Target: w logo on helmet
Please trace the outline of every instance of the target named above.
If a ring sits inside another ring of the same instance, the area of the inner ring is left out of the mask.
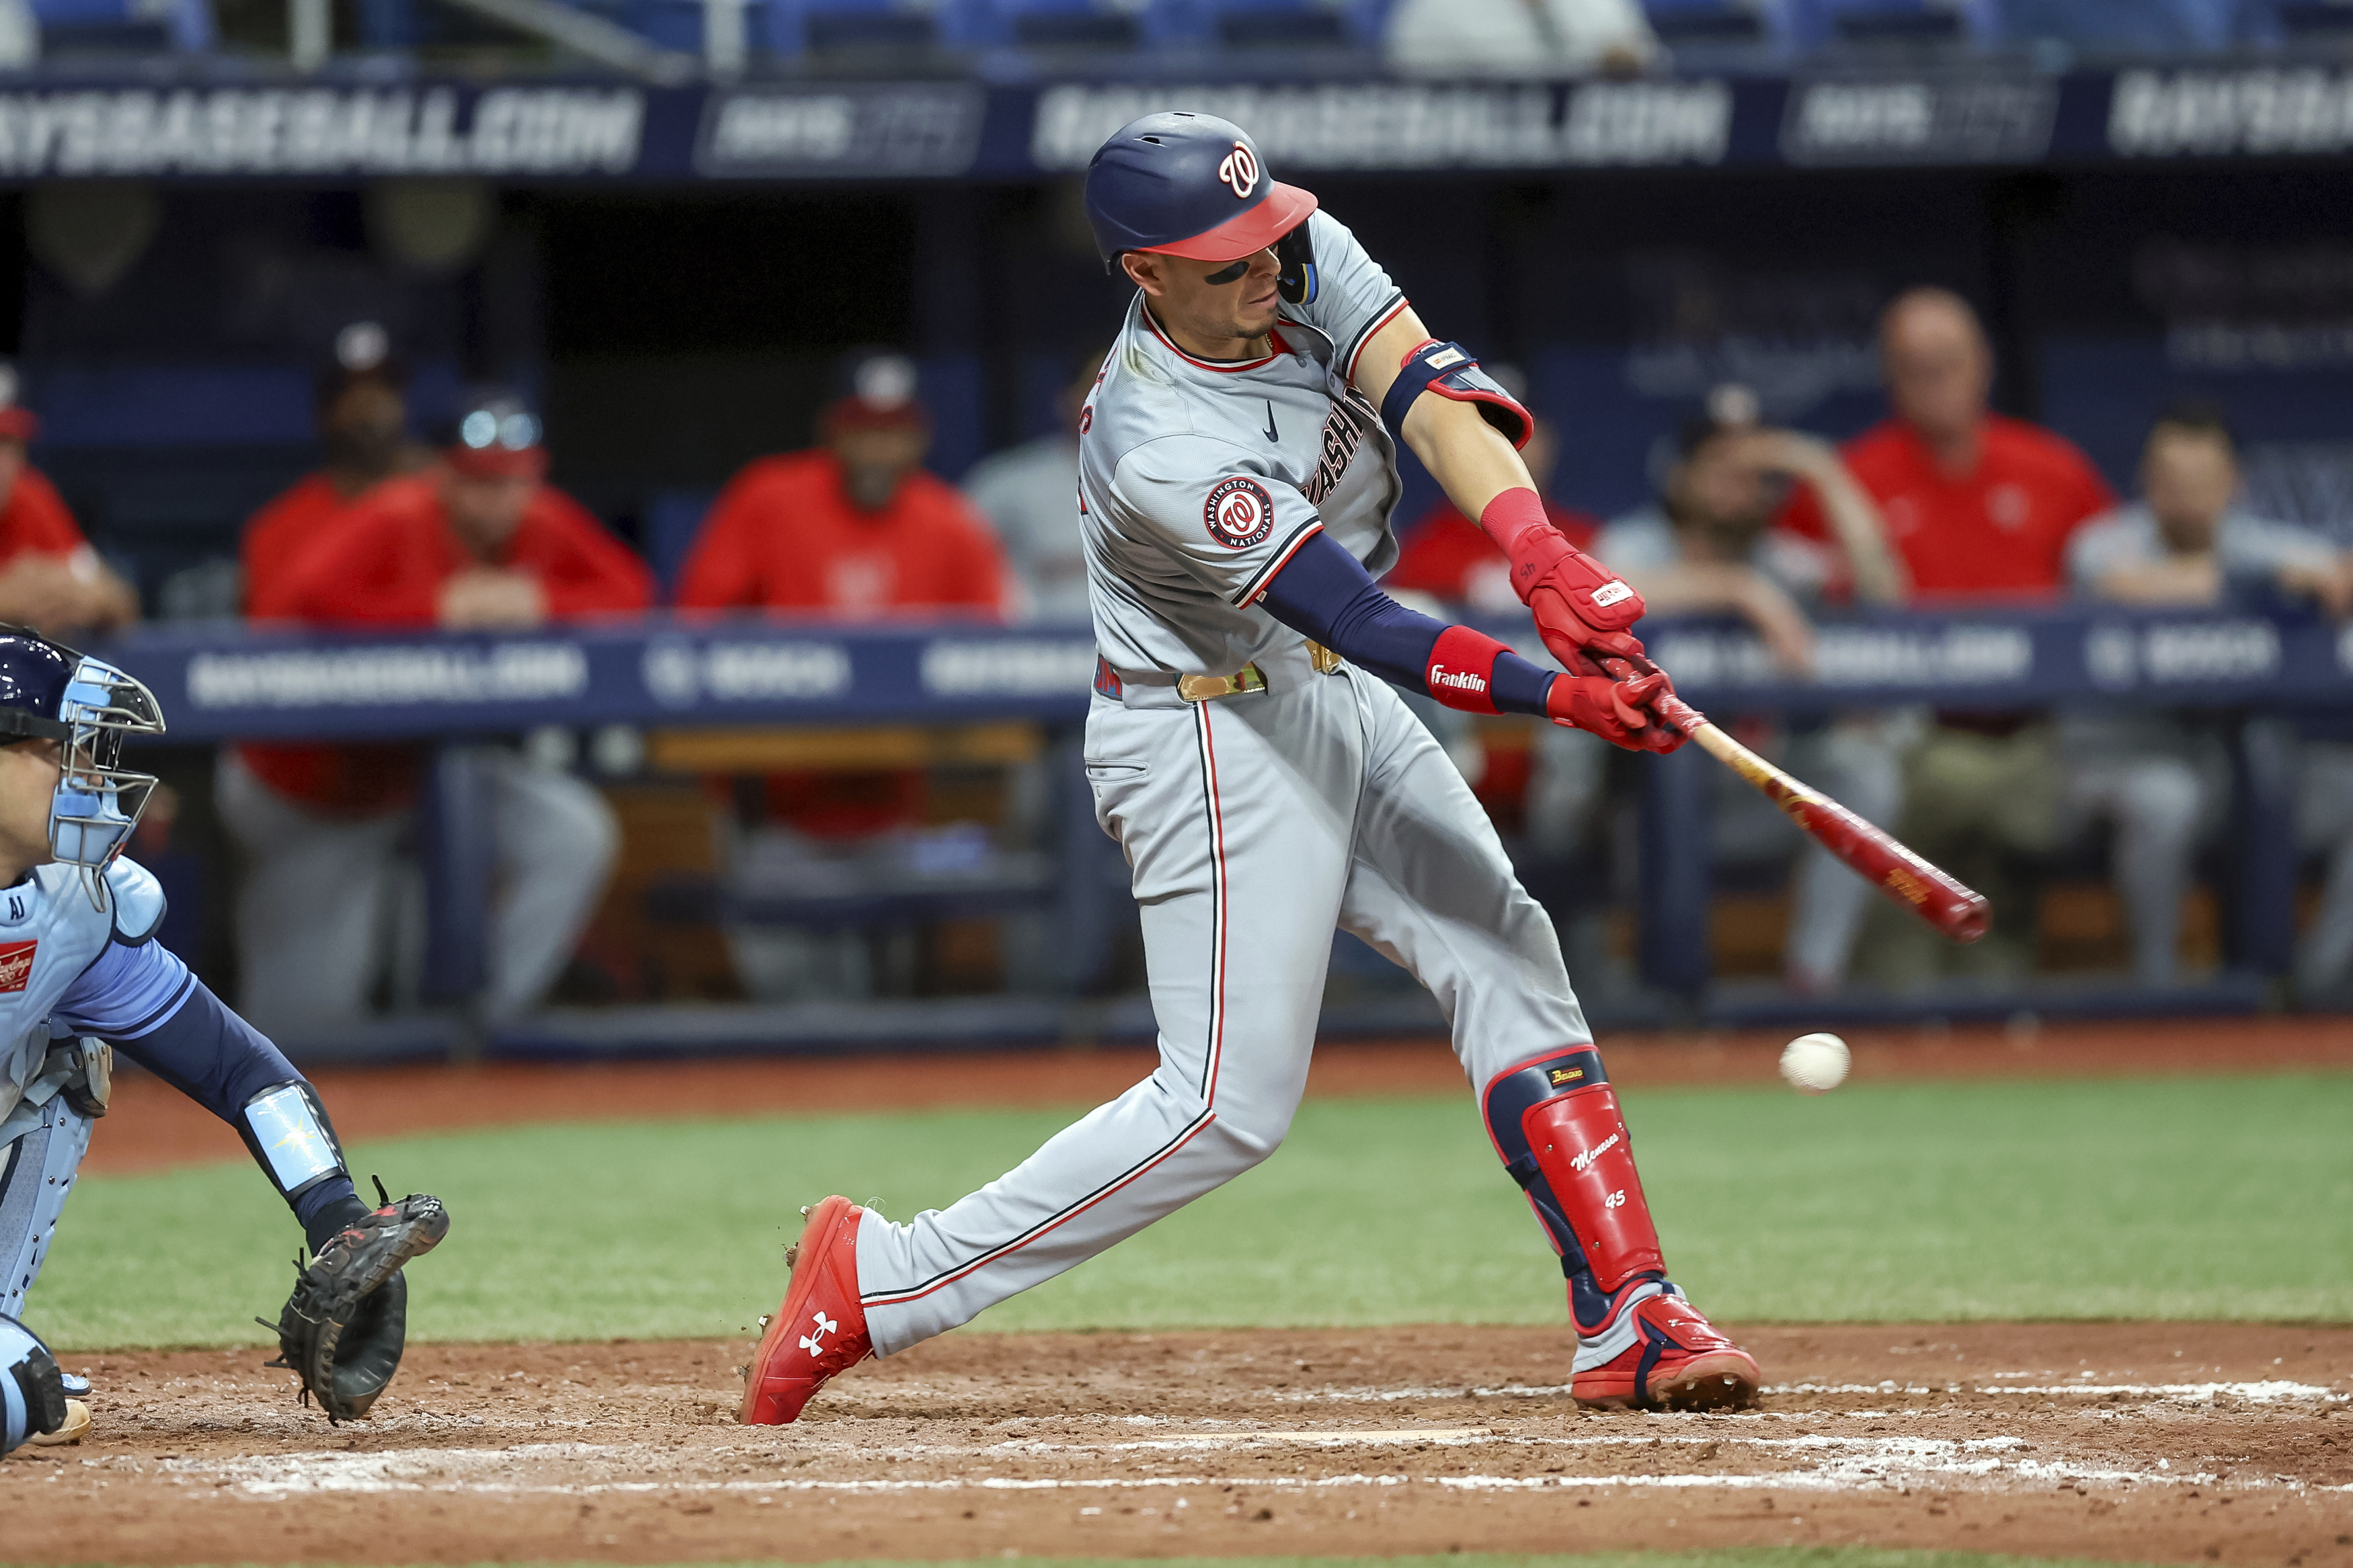
[[[1219,165],[1219,179],[1232,188],[1238,199],[1247,199],[1253,194],[1261,176],[1261,169],[1254,153],[1245,144],[1238,142]]]

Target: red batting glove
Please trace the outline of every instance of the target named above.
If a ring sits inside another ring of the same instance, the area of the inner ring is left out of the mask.
[[[1480,517],[1482,527],[1504,548],[1511,561],[1513,586],[1531,610],[1544,642],[1564,666],[1573,666],[1572,653],[1588,650],[1602,656],[1641,658],[1644,647],[1628,629],[1645,611],[1641,595],[1591,556],[1577,549],[1550,523],[1535,491],[1518,488],[1496,495]]]
[[[1665,753],[1680,748],[1687,737],[1660,721],[1649,706],[1662,694],[1672,694],[1672,687],[1662,671],[1619,682],[1602,675],[1564,674],[1555,677],[1546,694],[1547,715],[1554,722],[1596,733],[1624,749]]]

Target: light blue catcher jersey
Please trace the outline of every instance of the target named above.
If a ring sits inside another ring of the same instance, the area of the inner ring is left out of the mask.
[[[164,899],[153,876],[132,862],[118,858],[104,873],[108,908],[94,908],[79,867],[53,864],[37,868],[24,879],[0,890],[0,1145],[38,1123],[38,1109],[58,1089],[43,1078],[44,1062],[54,1041],[73,1037],[83,1019],[59,1016],[69,993],[114,942],[142,943],[152,937],[164,911]]]
[[[1138,293],[1082,418],[1080,496],[1091,595],[1099,649],[1115,668],[1228,675],[1275,647],[1301,640],[1253,602],[1290,555],[1320,526],[1377,575],[1398,558],[1389,516],[1399,493],[1393,444],[1374,406],[1351,383],[1366,342],[1406,306],[1405,298],[1344,226],[1320,211],[1307,221],[1321,281],[1314,300],[1282,307],[1272,353],[1260,360],[1227,363],[1194,359],[1164,336]]]

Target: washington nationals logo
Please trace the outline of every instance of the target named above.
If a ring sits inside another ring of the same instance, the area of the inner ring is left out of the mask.
[[[1212,537],[1231,549],[1243,549],[1261,542],[1270,536],[1273,526],[1271,499],[1267,489],[1253,479],[1234,476],[1220,482],[1209,493],[1204,510],[1205,524]]]
[[[1261,170],[1254,153],[1246,144],[1238,142],[1219,165],[1219,178],[1231,188],[1238,199],[1247,199],[1252,195],[1260,179]]]

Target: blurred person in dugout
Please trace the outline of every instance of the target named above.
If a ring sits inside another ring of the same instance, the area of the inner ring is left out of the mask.
[[[913,362],[895,352],[860,351],[845,357],[837,375],[837,395],[819,415],[817,447],[754,460],[721,493],[682,566],[676,601],[681,610],[765,609],[862,620],[943,616],[1005,618],[1017,595],[1003,551],[988,523],[954,486],[923,468],[932,435]],[[747,835],[733,858],[739,881],[789,887],[806,879],[813,865],[916,832],[928,821],[927,773],[919,768],[782,772],[737,785],[738,825]],[[740,980],[757,999],[865,994],[872,987],[867,948],[857,933],[816,933],[737,925],[725,930]]]
[[[2210,404],[2185,401],[2160,416],[2147,437],[2139,469],[2141,500],[2079,531],[2067,552],[2070,580],[2077,595],[2105,602],[2142,605],[2309,605],[2341,622],[2353,611],[2353,564],[2317,533],[2252,514],[2242,507],[2235,443],[2222,410]],[[2096,816],[2113,821],[2115,876],[2130,931],[2137,980],[2156,986],[2176,982],[2182,906],[2200,842],[2220,826],[2231,783],[2224,735],[2194,715],[2124,710],[2066,714],[2061,721],[2070,827]],[[2343,990],[2353,964],[2353,733],[2317,717],[2304,722],[2296,806],[2300,847],[2326,857],[2324,901],[2297,954],[2298,984],[2308,999]]]
[[[2114,494],[2086,458],[2062,436],[1989,409],[1995,360],[1973,308],[1950,290],[1920,287],[1898,296],[1881,316],[1880,348],[1892,416],[1840,449],[1848,468],[1876,505],[1918,605],[1934,608],[1974,601],[2048,598],[2063,590],[2067,545],[2080,525],[2115,507]],[[1941,711],[1905,758],[1898,837],[1988,896],[1994,909],[1993,933],[1968,947],[1946,942],[1924,925],[1871,910],[1857,962],[1857,973],[1886,984],[1913,984],[1952,973],[2015,979],[2031,963],[2037,899],[2018,868],[2018,857],[2048,852],[2063,835],[2063,769],[2055,729],[2044,712]],[[1808,538],[1831,539],[1833,523],[1810,486],[1792,495],[1781,525]]]
[[[1876,507],[1829,444],[1809,434],[1761,426],[1757,400],[1746,387],[1727,384],[1681,426],[1651,503],[1611,521],[1594,536],[1591,552],[1640,592],[1653,615],[1729,616],[1746,622],[1779,669],[1799,679],[1814,674],[1814,628],[1809,610],[1829,597],[1885,605],[1905,597],[1905,569],[1888,546]],[[1810,994],[1833,990],[1846,978],[1871,889],[1725,769],[1711,771],[1713,852],[1722,860],[1796,861],[1782,966],[1788,984]],[[1870,715],[1845,714],[1825,722],[1739,725],[1746,742],[1873,822],[1892,822],[1901,804],[1900,726]],[[1600,799],[1611,749],[1577,731],[1546,731],[1528,811],[1532,839],[1541,847],[1566,849],[1584,836]],[[1774,527],[1774,518],[1795,486],[1819,506],[1831,537],[1826,543]]]
[[[544,482],[547,461],[538,418],[516,395],[487,389],[462,399],[455,431],[432,470],[384,479],[332,519],[290,562],[271,600],[282,617],[329,626],[438,626],[452,632],[524,630],[559,620],[644,611],[654,597],[651,574],[585,509]],[[249,861],[237,911],[245,1012],[263,1029],[301,1036],[362,1018],[400,942],[399,852],[411,827],[422,759],[417,748],[328,758],[317,770],[261,773],[244,754],[221,764],[217,809]],[[561,973],[606,883],[618,844],[612,810],[590,785],[504,747],[469,748],[459,765],[488,818],[495,859],[482,1017],[509,1018],[536,1006]]]
[[[0,622],[28,626],[52,637],[69,637],[113,630],[138,618],[135,593],[97,556],[53,484],[27,461],[27,447],[40,429],[38,416],[19,401],[20,382],[15,365],[0,360]]]
[[[964,497],[993,527],[1014,578],[1013,619],[1078,625],[1091,621],[1092,612],[1077,508],[1079,418],[1101,371],[1107,350],[1099,345],[1079,357],[1055,399],[1056,424],[1050,432],[981,460],[965,476]]]
[[[332,362],[318,377],[312,405],[322,464],[256,512],[244,528],[240,551],[245,613],[252,620],[283,618],[281,604],[290,563],[343,509],[388,478],[422,469],[432,462],[431,451],[409,437],[406,369],[393,353],[386,331],[375,322],[355,322],[337,335]]]

